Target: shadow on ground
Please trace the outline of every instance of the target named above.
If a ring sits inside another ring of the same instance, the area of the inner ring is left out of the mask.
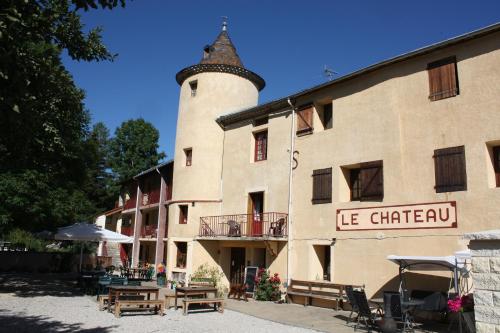
[[[115,326],[103,327],[99,327],[88,329],[83,329],[81,323],[70,324],[51,319],[52,318],[41,316],[31,316],[20,313],[11,313],[4,310],[0,310],[0,333],[14,332],[18,333],[39,332],[47,332],[68,333],[72,332],[85,333],[105,333],[110,332]]]
[[[79,296],[83,295],[76,287],[76,283],[74,277],[58,274],[0,274],[0,293],[12,293],[19,297],[57,296],[62,297],[66,297]]]

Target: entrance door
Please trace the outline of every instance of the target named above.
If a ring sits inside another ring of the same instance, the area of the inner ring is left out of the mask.
[[[263,221],[264,203],[264,192],[249,193],[249,212],[250,216],[249,227],[250,228],[249,233],[252,236],[262,236],[262,232],[263,228],[262,225]]]
[[[231,250],[230,274],[230,284],[239,284],[243,283],[245,266],[245,248],[237,248],[233,247]]]

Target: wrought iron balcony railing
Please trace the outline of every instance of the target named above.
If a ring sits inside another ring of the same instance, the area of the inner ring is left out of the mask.
[[[258,214],[242,214],[200,217],[200,222],[199,237],[258,237],[267,238],[272,237],[279,238],[288,236],[288,214],[284,213],[269,212]]]

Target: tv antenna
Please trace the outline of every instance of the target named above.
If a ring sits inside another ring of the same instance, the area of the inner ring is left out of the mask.
[[[325,64],[323,70],[323,74],[327,79],[328,77],[328,81],[331,81],[333,78],[333,76],[338,74],[338,73],[331,69],[326,65]]]

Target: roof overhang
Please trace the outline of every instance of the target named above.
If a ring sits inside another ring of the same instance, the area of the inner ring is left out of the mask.
[[[176,80],[180,86],[188,78],[199,73],[210,72],[224,73],[233,74],[247,79],[253,83],[260,92],[265,86],[265,81],[257,74],[242,67],[222,64],[197,64],[183,69],[176,74]]]

